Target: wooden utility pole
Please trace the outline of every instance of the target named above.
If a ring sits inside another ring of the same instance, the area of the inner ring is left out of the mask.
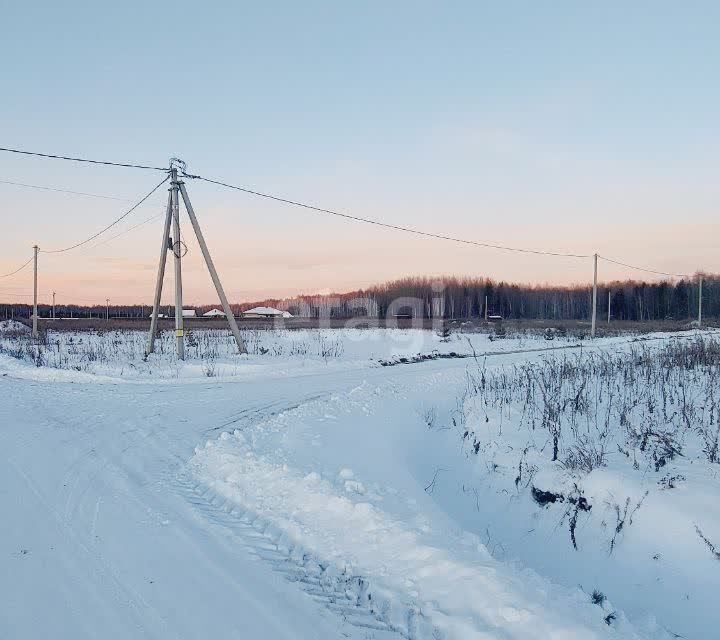
[[[109,302],[110,302],[109,298],[106,298],[106,322],[109,322]]]
[[[699,292],[698,315],[698,326],[701,327],[702,325],[702,306],[703,284],[703,276],[699,275]]]
[[[55,301],[56,293],[57,292],[53,291],[52,296],[52,301],[53,299],[52,306],[52,318],[55,319],[56,317]]]
[[[596,333],[597,302],[597,269],[598,255],[596,252],[593,256],[593,280],[592,303],[591,337],[594,338]]]
[[[485,299],[485,305],[484,314],[485,322],[487,322],[488,318],[488,297],[486,294]]]
[[[34,254],[34,275],[33,298],[33,313],[32,330],[33,336],[38,337],[38,304],[37,300],[38,288],[38,257],[39,247],[35,245],[33,246]]]

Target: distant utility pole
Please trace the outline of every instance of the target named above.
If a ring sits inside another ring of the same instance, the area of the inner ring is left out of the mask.
[[[38,257],[39,247],[35,245],[33,246],[34,254],[34,279],[33,310],[33,315],[32,330],[33,336],[38,337],[38,304],[37,300],[38,290]]]
[[[109,321],[109,302],[110,302],[109,298],[106,298],[106,321]]]
[[[174,255],[175,271],[175,318],[177,355],[179,359],[184,359],[184,336],[182,306],[182,287],[181,260],[183,253],[183,245],[180,239],[179,196],[182,193],[182,198],[217,293],[224,310],[240,353],[247,353],[246,348],[228,300],[219,278],[184,184],[178,180],[177,166],[184,171],[185,163],[173,157],[170,162],[171,185],[169,192],[164,229],[162,238],[152,315],[146,350],[148,354],[153,352],[165,270],[167,251],[172,250]],[[173,226],[173,239],[169,238],[171,222]]]
[[[488,319],[488,297],[486,294],[485,298],[485,302],[484,317],[486,323]]]
[[[592,306],[591,335],[594,339],[596,332],[597,302],[597,271],[598,255],[596,252],[593,256],[593,268],[594,272],[593,277]]]
[[[698,326],[701,327],[702,325],[702,306],[703,284],[703,276],[699,274],[699,293],[698,316]]]
[[[608,301],[607,318],[607,322],[609,326],[611,319],[611,290],[608,290]]]
[[[56,317],[56,310],[55,303],[56,293],[54,290],[52,293],[52,318],[55,319]]]

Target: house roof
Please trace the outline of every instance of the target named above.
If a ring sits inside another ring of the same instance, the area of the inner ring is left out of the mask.
[[[225,313],[223,311],[216,308],[214,308],[210,310],[203,314],[203,317],[225,316]]]
[[[283,312],[277,309],[269,307],[260,306],[250,309],[244,311],[243,314],[271,315],[283,316]]]

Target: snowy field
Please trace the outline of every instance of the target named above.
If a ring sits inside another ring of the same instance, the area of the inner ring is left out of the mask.
[[[173,334],[162,334],[156,354],[144,357],[145,335],[139,332],[49,333],[37,342],[19,325],[0,322],[0,483],[4,515],[0,536],[0,638],[204,638],[509,639],[682,638],[701,640],[716,637],[720,616],[715,600],[720,588],[720,334],[705,332],[579,340],[572,336],[519,335],[497,339],[490,334],[362,329],[246,332],[249,355],[235,355],[227,332],[198,330],[188,337],[188,360],[175,359]]]

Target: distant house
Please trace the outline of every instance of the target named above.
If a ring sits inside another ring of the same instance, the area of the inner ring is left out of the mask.
[[[203,314],[203,317],[209,318],[226,317],[226,314],[221,310],[214,308],[210,310]]]
[[[157,317],[160,319],[163,319],[168,317],[167,315],[162,313],[158,313]],[[152,318],[153,316],[153,315],[152,313],[147,317]]]
[[[183,309],[182,312],[182,317],[185,318],[189,318],[196,317],[196,310],[194,309]]]
[[[261,306],[243,311],[243,318],[272,318],[293,317],[289,315],[291,314],[285,315],[286,312],[270,307]]]

